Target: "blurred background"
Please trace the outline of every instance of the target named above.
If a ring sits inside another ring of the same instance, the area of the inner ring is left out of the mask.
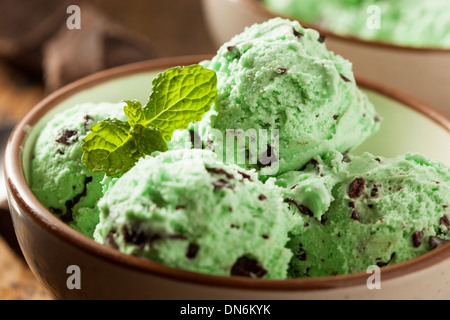
[[[0,0],[0,10],[2,16],[0,26],[0,140],[5,141],[15,123],[19,120],[37,103],[50,93],[67,84],[87,75],[112,67],[149,59],[198,54],[213,54],[217,49],[213,44],[206,28],[200,0],[85,0]],[[0,299],[48,299],[47,295],[36,281],[23,260],[7,243],[6,238],[15,235],[7,234],[8,230],[1,230],[7,215],[0,213],[0,261]],[[72,14],[65,12],[70,5],[77,5],[81,11],[81,29],[68,29],[66,23]]]

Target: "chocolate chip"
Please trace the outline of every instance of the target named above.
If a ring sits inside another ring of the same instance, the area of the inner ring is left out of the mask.
[[[375,157],[375,161],[378,161],[376,162],[381,163],[381,160],[378,156],[376,159]]]
[[[358,223],[361,219],[360,214],[356,207],[356,203],[354,202],[350,202],[349,205],[350,208],[352,208],[352,213],[350,218],[353,220],[358,221]]]
[[[448,230],[448,229],[450,226],[450,221],[448,217],[446,216],[442,216],[444,217],[441,217],[440,221],[440,225],[444,227]]]
[[[49,207],[49,211],[54,214],[57,215],[59,215],[63,213],[63,210],[57,208],[51,207]]]
[[[232,52],[238,50],[237,46],[228,46],[227,49],[228,51]]]
[[[321,35],[320,35],[318,39],[319,44],[320,43],[324,43],[326,39],[326,37]]]
[[[179,206],[176,206],[175,210],[178,210],[176,211],[181,210],[187,209],[186,208],[186,206],[181,205],[177,205]]]
[[[245,179],[248,179],[249,181],[253,181],[250,175],[244,172],[240,171],[237,172]]]
[[[106,238],[106,242],[105,244],[110,247],[115,249],[119,249],[119,247],[115,239],[115,233],[114,231],[110,231],[107,236]]]
[[[296,259],[298,259],[300,261],[306,261],[307,259],[307,254],[305,250],[304,249],[303,245],[300,243],[297,250],[295,254]]]
[[[429,243],[432,248],[435,249],[443,245],[449,241],[449,240],[442,239],[438,237],[434,236],[430,236],[428,240]]]
[[[233,56],[234,59],[239,59],[241,57],[241,53],[237,46],[228,46],[227,48],[228,52],[230,52]]]
[[[415,231],[412,236],[413,246],[416,248],[418,248],[422,245],[424,237],[424,232],[422,231]]]
[[[66,210],[65,214],[61,216],[61,218],[64,222],[68,223],[73,221],[73,208],[78,204],[81,199],[87,195],[87,185],[94,179],[91,177],[85,177],[84,182],[84,184],[82,192],[78,194],[71,200],[66,201],[65,204]]]
[[[292,198],[288,198],[284,199],[285,204],[286,203],[291,203],[295,205],[302,214],[312,217],[314,217],[314,215],[312,211],[308,208],[302,204],[299,203],[296,199]]]
[[[345,76],[341,74],[340,75],[341,79],[345,82],[351,82],[351,80]]]
[[[58,149],[57,148],[57,153],[61,155],[64,155],[65,154],[62,150]]]
[[[125,242],[139,246],[141,246],[148,242],[149,238],[150,238],[145,231],[140,229],[139,225],[133,225],[130,227],[126,225],[125,224],[122,228],[122,232],[123,236]]]
[[[301,38],[305,35],[304,34],[298,31],[294,28],[293,27],[293,32],[294,36],[296,36],[297,38]]]
[[[231,224],[230,228],[231,226],[231,228],[240,229],[240,227],[234,224]]]
[[[342,162],[346,163],[350,163],[351,161],[351,157],[350,159],[349,154],[350,150],[346,150],[343,154],[343,157]]]
[[[321,223],[323,225],[325,225],[328,220],[328,218],[325,214],[321,216],[320,224]]]
[[[267,240],[268,238],[269,240],[269,236],[267,235],[262,235],[262,238]]]
[[[374,185],[371,191],[370,197],[374,198],[378,198],[379,194],[379,190],[377,185]]]
[[[281,74],[285,74],[287,71],[287,69],[285,68],[277,68],[275,69],[276,73]]]
[[[338,115],[334,115],[333,118],[335,120],[336,120],[340,117]]]
[[[234,187],[227,182],[227,181],[223,179],[219,179],[219,180],[212,183],[215,189],[222,189],[227,188],[231,190],[234,190]]]
[[[377,122],[381,122],[382,120],[383,119],[379,116],[377,114],[374,118],[374,121]]]
[[[221,174],[225,175],[228,179],[234,179],[234,175],[228,172],[221,168],[206,168],[206,169],[209,173],[216,174]]]
[[[260,194],[258,198],[260,201],[264,201],[268,199],[267,198],[265,195],[261,194]]]
[[[389,261],[385,262],[378,262],[376,265],[380,268],[382,268],[390,264],[394,259],[396,254],[394,253],[396,252],[392,253],[392,254]]]
[[[92,119],[89,115],[85,115],[84,118],[84,125],[83,125],[85,130],[88,131],[90,128],[90,123],[92,120]]]
[[[365,189],[366,183],[364,178],[356,178],[349,186],[348,193],[349,197],[353,199],[357,199],[358,198],[364,193]]]
[[[189,259],[194,259],[197,255],[199,250],[199,246],[193,243],[190,243],[188,246],[186,254],[186,257]]]
[[[63,130],[55,139],[56,142],[61,143],[67,145],[69,145],[75,142],[78,138],[78,133],[77,131],[69,130]]]
[[[245,256],[239,258],[231,268],[231,276],[238,276],[256,278],[261,278],[266,275],[268,271],[259,265],[258,261]]]

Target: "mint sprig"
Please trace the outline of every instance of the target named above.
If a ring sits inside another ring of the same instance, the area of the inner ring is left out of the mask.
[[[116,119],[107,119],[96,124],[91,128],[91,132],[83,141],[82,149],[83,153],[82,160],[88,167],[91,172],[104,172],[109,176],[116,176],[124,173],[131,169],[139,159],[156,151],[164,152],[168,149],[166,141],[170,141],[174,131],[178,129],[186,129],[191,122],[199,121],[210,108],[217,94],[217,78],[215,72],[204,68],[198,64],[185,67],[176,67],[159,74],[152,82],[152,92],[145,108],[136,100],[125,100],[124,114],[130,119],[126,122]]]

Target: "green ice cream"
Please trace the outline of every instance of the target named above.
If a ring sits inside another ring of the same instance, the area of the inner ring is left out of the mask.
[[[378,118],[372,105],[356,85],[351,63],[327,50],[323,40],[315,30],[303,28],[299,23],[278,18],[248,28],[220,48],[216,56],[210,61],[203,62],[206,67],[216,71],[218,79],[218,94],[211,119],[212,130],[223,134],[219,139],[215,134],[208,138],[227,151],[225,161],[267,170],[261,174],[274,175],[300,168],[313,157],[322,155],[331,150],[343,152],[353,149],[378,130]],[[248,142],[237,147],[237,153],[243,155],[240,162],[238,157],[228,158],[233,151],[226,135],[227,131],[235,135],[234,140],[245,136]]]
[[[99,242],[118,249],[123,252],[150,259],[171,266],[199,272],[221,275],[231,275],[272,278],[285,278],[292,254],[285,246],[288,240],[288,230],[292,217],[288,212],[281,196],[281,188],[276,187],[272,179],[263,185],[254,172],[243,170],[239,167],[218,162],[215,155],[208,151],[194,149],[165,152],[153,157],[143,159],[132,169],[114,182],[99,203],[101,214],[100,222],[96,230],[95,239]]]
[[[417,47],[427,47],[450,48],[450,2],[446,0],[399,0],[393,1],[385,0],[262,0],[271,10],[290,17],[297,18],[306,23],[320,26],[342,35],[350,35],[369,40],[376,40],[401,45]],[[380,16],[379,25],[375,22],[379,11]]]
[[[77,230],[88,236],[92,237],[95,227],[99,220],[97,202],[103,194],[101,182],[104,177],[104,173],[91,173],[81,161],[82,152],[81,148],[82,140],[87,134],[90,127],[97,122],[109,117],[124,118],[123,109],[124,104],[99,103],[101,104],[85,103],[73,107],[54,116],[46,125],[37,139],[34,147],[31,166],[31,178],[30,185],[33,192],[41,203],[54,214]]]
[[[310,162],[303,171],[291,172],[280,177],[277,184],[285,188],[284,197],[292,212],[301,215],[304,221],[292,229],[290,233],[291,240],[288,245],[294,253],[289,272],[291,277],[313,277],[328,276],[366,271],[369,266],[375,265],[382,267],[411,259],[423,254],[441,245],[449,239],[448,229],[450,225],[450,169],[438,163],[417,154],[409,154],[391,159],[365,154],[351,159],[334,152],[326,159],[317,158]]]

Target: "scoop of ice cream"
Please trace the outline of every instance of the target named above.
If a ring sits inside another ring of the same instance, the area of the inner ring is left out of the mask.
[[[400,45],[423,47],[431,47],[450,48],[450,2],[446,0],[398,0],[394,1],[386,0],[300,0],[264,0],[267,6],[274,11],[288,16],[297,18],[305,22],[319,25],[339,34],[356,36],[364,39],[379,40]]]
[[[135,167],[114,182],[99,202],[101,212],[100,221],[95,233],[96,241],[118,249],[123,252],[160,262],[170,266],[212,274],[275,278],[286,277],[288,264],[292,254],[285,246],[288,240],[289,214],[281,196],[281,188],[276,187],[273,180],[262,183],[253,171],[245,171],[238,167],[221,163],[212,152],[195,149],[189,150],[170,151],[140,160]]]
[[[311,159],[333,150],[344,152],[353,149],[378,130],[378,118],[372,105],[356,85],[351,63],[327,50],[322,37],[315,30],[303,28],[299,23],[277,18],[261,24],[252,26],[223,45],[212,60],[204,62],[205,66],[217,72],[218,80],[218,95],[213,109],[218,114],[211,116],[211,126],[213,131],[221,133],[221,138],[211,134],[210,140],[214,141],[215,149],[219,146],[226,151],[225,161],[264,170],[263,175],[275,175],[300,168]],[[234,144],[233,141],[241,139],[241,143]]]
[[[377,266],[382,267],[414,258],[427,252],[449,240],[450,196],[450,168],[417,154],[408,154],[391,159],[376,157],[368,153],[351,159],[333,152],[327,159],[317,158],[307,165],[303,171],[285,174],[277,183],[285,188],[284,197],[292,211],[302,216],[304,221],[292,229],[290,234],[291,240],[288,246],[292,249],[294,255],[289,272],[291,277],[305,277],[328,276],[366,271],[369,266]],[[304,185],[304,174],[313,182],[309,187]],[[311,212],[318,207],[315,217]],[[305,193],[297,190],[310,190]]]
[[[87,103],[77,105],[54,116],[46,125],[36,140],[32,156],[31,167],[30,187],[37,198],[50,211],[77,230],[88,236],[92,237],[94,229],[99,219],[96,205],[98,200],[103,194],[101,182],[104,177],[104,173],[91,173],[85,164],[81,162],[82,152],[81,145],[91,126],[97,122],[109,118],[124,118],[123,104],[99,103],[101,104]]]

